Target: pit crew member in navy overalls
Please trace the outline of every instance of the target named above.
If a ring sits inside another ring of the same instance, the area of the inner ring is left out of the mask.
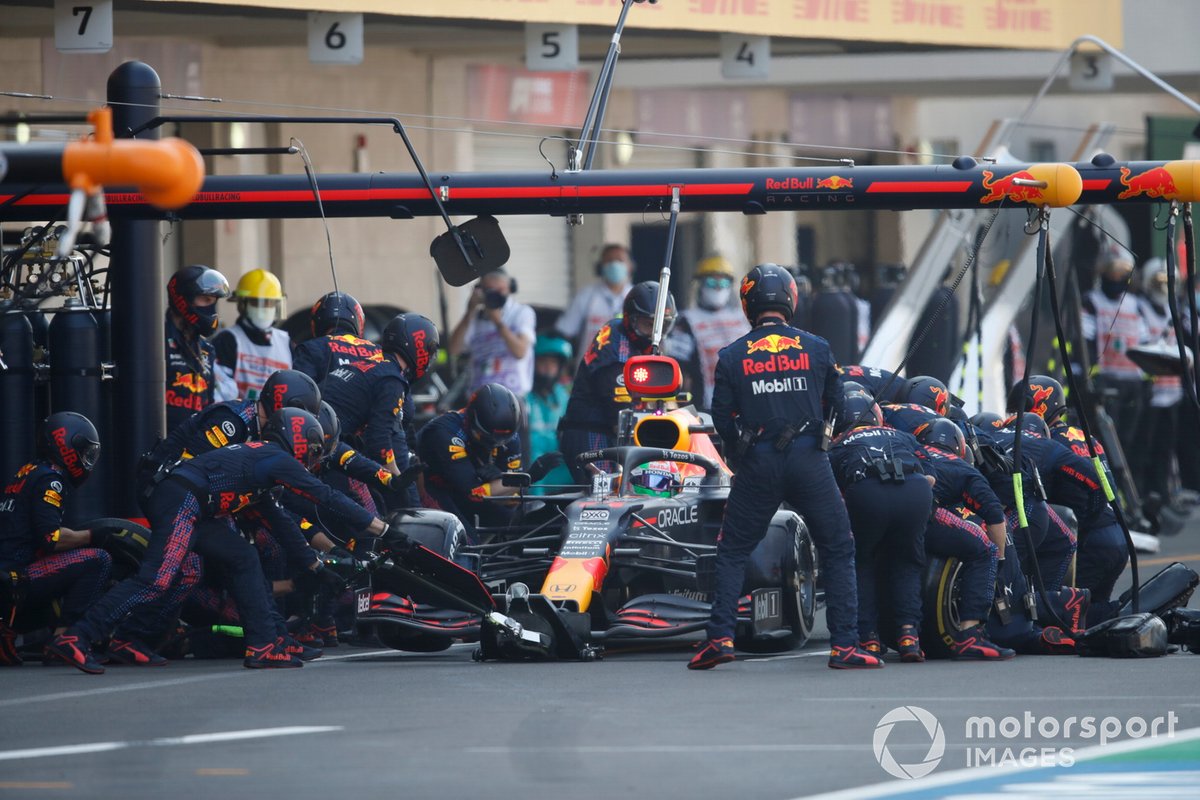
[[[882,654],[877,585],[885,586],[883,603],[890,609],[894,622],[894,644],[903,662],[925,661],[918,636],[921,619],[921,577],[924,566],[924,532],[932,511],[932,490],[916,453],[920,443],[910,434],[884,425],[879,407],[865,389],[852,383],[844,384],[842,403],[829,460],[846,504],[854,537],[858,598],[858,628],[862,650]]]
[[[357,360],[384,361],[383,353],[379,346],[363,337],[365,320],[362,307],[354,297],[345,292],[331,292],[318,299],[311,309],[310,322],[312,337],[296,346],[293,352],[293,368],[310,376],[319,384],[323,382],[329,371]]]
[[[884,369],[862,365],[852,365],[843,367],[842,380],[858,383],[881,405],[885,403],[903,402],[903,398],[907,391],[907,381],[894,373]]]
[[[624,386],[623,368],[630,356],[650,353],[659,288],[658,282],[647,281],[635,285],[625,297],[622,317],[613,319],[600,328],[578,366],[567,409],[559,426],[562,451],[574,479],[577,483],[586,483],[588,479],[586,468],[577,463],[576,457],[583,452],[610,447],[615,444],[617,423],[620,410],[628,406],[629,395]],[[675,300],[668,294],[663,329],[663,339],[673,330],[676,317]]]
[[[1015,651],[1001,647],[988,640],[984,626],[991,609],[999,559],[1003,557],[1007,540],[1004,507],[985,477],[968,462],[969,452],[962,429],[950,419],[936,419],[921,428],[916,436],[923,446],[916,453],[922,460],[926,473],[935,476],[933,495],[937,508],[925,531],[925,547],[928,554],[958,559],[962,566],[959,582],[957,630],[948,630],[946,644],[953,658],[959,660],[1003,660],[1015,656]],[[963,516],[980,520],[984,527]]]
[[[424,376],[436,361],[440,340],[437,328],[429,319],[419,314],[398,314],[384,329],[380,343],[384,360],[356,360],[332,369],[321,385],[323,397],[332,407],[341,421],[343,437],[353,445],[360,440],[362,452],[398,477],[409,465],[411,450],[404,424],[411,413],[410,383]],[[405,491],[405,506],[419,507],[420,501],[415,485]]]
[[[1091,626],[1115,615],[1121,604],[1112,599],[1112,591],[1129,558],[1123,532],[1107,499],[1088,450],[1083,432],[1069,425],[1066,416],[1065,394],[1057,380],[1039,374],[1030,377],[1030,389],[1025,401],[1025,411],[1043,420],[1048,427],[1050,446],[1033,445],[1046,451],[1047,466],[1042,468],[1043,474],[1050,474],[1047,488],[1052,502],[1068,506],[1075,512],[1078,526],[1078,548],[1076,556],[1076,586],[1090,590],[1090,605],[1087,611],[1087,625]],[[1102,469],[1108,470],[1101,449],[1097,446]],[[1010,397],[1010,401],[1015,408],[1016,398]],[[1019,393],[1019,385],[1012,390]],[[1111,484],[1111,475],[1105,474]]]
[[[511,507],[488,501],[484,498],[517,494],[517,488],[504,486],[499,478],[504,472],[520,471],[522,460],[520,429],[521,411],[515,395],[502,384],[488,383],[481,386],[471,397],[465,408],[443,413],[426,424],[418,434],[417,453],[425,468],[425,506],[451,512],[460,518],[469,532],[474,533],[476,518],[482,525],[503,525],[511,517]]]
[[[0,665],[16,666],[22,663],[15,647],[15,634],[10,624],[17,613],[46,606],[57,599],[60,603],[57,634],[76,622],[105,589],[113,563],[108,552],[100,548],[102,531],[74,530],[61,525],[69,492],[86,482],[99,457],[100,443],[96,429],[85,416],[72,412],[61,412],[46,418],[38,435],[38,459],[22,466],[6,483],[0,495],[0,580],[13,583],[15,607],[0,607]]]
[[[213,402],[216,379],[214,373],[215,350],[209,340],[218,330],[217,300],[230,295],[228,282],[220,272],[201,265],[191,265],[178,270],[169,280],[167,288],[168,307],[165,320],[166,385],[165,390],[167,432],[172,430],[191,416]]]
[[[164,469],[177,463],[217,448],[258,438],[261,427],[274,412],[286,407],[302,408],[314,414],[318,412],[321,400],[319,389],[310,377],[295,370],[279,370],[268,377],[257,400],[232,400],[214,404],[193,415],[175,428],[146,455],[139,464],[138,478],[143,497],[148,498],[157,480],[164,477]]]
[[[268,493],[277,487],[300,495],[352,520],[357,529],[377,536],[386,533],[389,526],[319,481],[307,472],[321,456],[324,436],[316,417],[301,409],[284,409],[272,415],[262,430],[263,440],[219,448],[182,463],[156,487],[147,511],[153,534],[139,572],[107,592],[82,619],[48,645],[48,652],[87,673],[98,674],[105,670],[90,656],[91,643],[102,637],[126,614],[142,604],[157,602],[175,580],[181,564],[199,538],[222,529],[240,540],[248,554],[240,561],[248,568],[230,579],[245,634],[245,666],[249,668],[296,667],[302,663],[273,621],[266,581],[251,545],[238,537],[227,525],[197,530],[209,521],[233,516],[255,503],[271,515],[276,535],[304,541],[297,527],[276,505]],[[320,573],[323,562],[309,549],[312,571]]]
[[[797,290],[794,278],[777,264],[763,264],[752,269],[742,282],[740,292],[743,310],[753,329],[720,351],[716,369],[712,414],[714,423],[737,467],[718,543],[711,614],[706,639],[688,665],[691,669],[707,669],[734,659],[733,637],[747,558],[766,534],[771,518],[784,500],[796,508],[807,520],[817,545],[826,589],[827,621],[832,643],[829,665],[835,668],[882,668],[883,660],[858,648],[856,579],[854,569],[855,547],[846,510],[823,447],[827,413],[840,402],[838,366],[825,340],[786,324],[796,311]]]

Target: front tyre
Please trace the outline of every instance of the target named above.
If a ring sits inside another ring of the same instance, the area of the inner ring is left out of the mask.
[[[786,652],[804,646],[814,630],[817,602],[816,597],[817,557],[815,548],[805,524],[793,515],[783,531],[778,531],[774,522],[768,536],[781,535],[786,543],[780,564],[782,609],[783,623],[789,634],[777,638],[756,640],[747,635],[739,636],[735,642],[736,649],[746,652],[765,654]]]

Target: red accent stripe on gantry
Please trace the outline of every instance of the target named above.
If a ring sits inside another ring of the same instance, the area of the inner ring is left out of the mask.
[[[1111,185],[1113,179],[1084,179],[1082,182],[1082,191],[1102,191],[1106,189]]]
[[[644,184],[640,185],[597,185],[593,186],[529,187],[450,187],[450,201],[458,199],[552,198],[609,197],[670,196],[673,184]],[[679,184],[681,196],[749,194],[753,187],[753,183],[733,184]]]
[[[968,191],[975,183],[971,181],[873,181],[866,189],[867,193],[960,193]]]

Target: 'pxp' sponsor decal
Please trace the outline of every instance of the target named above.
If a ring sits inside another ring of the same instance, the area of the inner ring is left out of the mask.
[[[586,509],[581,512],[580,519],[582,521],[604,521],[609,519],[609,510],[605,509]]]

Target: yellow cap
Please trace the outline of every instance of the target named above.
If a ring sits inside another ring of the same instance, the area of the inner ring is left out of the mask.
[[[704,258],[700,261],[697,266],[695,277],[702,278],[711,275],[722,275],[734,277],[734,271],[730,262],[724,257],[720,255],[715,255]]]
[[[268,271],[260,268],[246,273],[238,282],[235,292],[235,299],[247,298],[270,299],[283,300],[283,295],[281,283],[278,278]]]

